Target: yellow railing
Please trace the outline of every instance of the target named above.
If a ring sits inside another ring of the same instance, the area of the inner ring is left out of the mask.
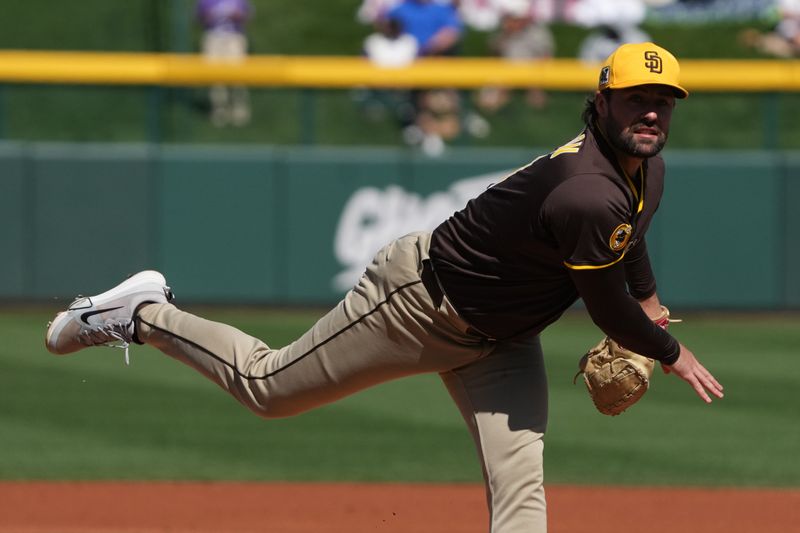
[[[86,52],[52,52],[0,50],[0,83],[184,86],[201,86],[216,83],[240,84],[261,87],[341,88],[358,86],[381,87],[428,87],[445,86],[467,88],[494,85],[513,87],[535,86],[556,90],[590,90],[596,83],[599,66],[566,59],[529,62],[510,62],[489,58],[438,58],[422,59],[408,67],[396,69],[379,68],[361,57],[255,55],[236,65],[213,63],[193,54],[94,53]],[[692,91],[766,92],[800,92],[800,60],[683,60],[682,64],[682,84]]]

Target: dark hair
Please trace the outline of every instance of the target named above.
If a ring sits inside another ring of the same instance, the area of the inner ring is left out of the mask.
[[[585,124],[590,125],[596,122],[598,115],[595,103],[596,98],[596,94],[591,97],[587,97],[585,102],[585,106],[581,116]],[[611,89],[605,89],[601,91],[606,99],[610,98],[611,93]]]

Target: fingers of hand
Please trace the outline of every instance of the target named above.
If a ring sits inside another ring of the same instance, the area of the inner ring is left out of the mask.
[[[705,368],[698,364],[694,372],[689,376],[687,380],[692,386],[699,396],[708,404],[712,401],[708,393],[709,392],[718,398],[723,398],[723,387]]]
[[[690,384],[700,398],[709,404],[712,400],[710,394],[718,398],[723,398],[723,387],[705,367],[687,350],[670,369],[670,370]]]
[[[702,382],[705,388],[715,396],[719,398],[723,398],[724,394],[723,393],[724,388],[704,367],[703,370]]]
[[[705,367],[701,364],[690,350],[681,345],[681,350],[680,355],[673,365],[669,366],[661,364],[665,373],[673,373],[690,384],[698,396],[707,403],[711,403],[712,400],[710,394],[718,398],[723,398],[723,387]]]
[[[712,401],[710,397],[707,393],[705,389],[698,379],[692,379],[688,380],[690,384],[693,388],[699,397],[707,403],[711,403]]]

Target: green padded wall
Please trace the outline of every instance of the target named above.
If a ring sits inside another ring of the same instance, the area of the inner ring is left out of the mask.
[[[33,283],[28,266],[32,263],[32,249],[29,245],[33,240],[32,200],[32,180],[26,178],[24,166],[25,160],[21,146],[14,144],[0,145],[0,210],[0,250],[2,250],[2,261],[0,261],[0,294],[7,297],[23,297],[30,294]]]
[[[782,174],[774,156],[762,154],[732,154],[696,153],[665,156],[668,171],[664,194],[658,216],[658,229],[652,240],[657,244],[653,251],[660,290],[665,299],[691,306],[723,307],[740,306],[751,308],[772,307],[782,304],[781,281],[783,234],[779,216],[782,199]]]
[[[0,241],[6,254],[0,270],[0,298],[44,300],[94,292],[141,268],[163,269],[183,302],[290,304],[331,304],[353,285],[372,256],[387,240],[411,231],[432,228],[490,184],[541,154],[544,150],[452,149],[439,159],[429,159],[403,149],[309,148],[52,144],[0,144]],[[800,152],[666,152],[668,172],[665,195],[648,237],[662,299],[675,307],[726,309],[800,309],[800,283],[796,270],[800,254]]]
[[[280,296],[281,289],[279,275],[282,269],[284,239],[280,231],[284,216],[280,209],[282,193],[279,188],[278,163],[274,154],[268,150],[225,149],[210,151],[200,148],[169,148],[162,152],[157,167],[158,174],[156,196],[158,211],[157,229],[151,237],[156,243],[159,267],[182,282],[178,296],[207,301],[252,302],[272,300]]]
[[[153,193],[152,153],[149,148],[117,145],[89,146],[61,145],[37,145],[28,150],[25,161],[27,187],[32,191],[25,208],[33,231],[29,261],[27,265],[32,281],[27,291],[30,296],[41,298],[72,298],[76,290],[87,295],[134,272],[154,264],[150,225],[157,210]]]

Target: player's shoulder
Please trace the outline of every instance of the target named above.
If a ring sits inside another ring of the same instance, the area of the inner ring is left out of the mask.
[[[586,213],[606,210],[612,206],[622,207],[628,204],[627,197],[617,184],[604,174],[593,172],[586,172],[567,175],[553,187],[548,196],[547,203],[552,207],[558,206],[559,208]]]
[[[554,149],[547,155],[547,159],[553,160],[562,156],[567,155],[578,154],[591,149],[592,142],[591,131],[586,127],[582,132],[570,140]],[[570,160],[574,158],[565,158],[563,159]]]
[[[617,172],[614,165],[599,148],[589,127],[579,135],[558,147],[538,160],[540,165],[539,174],[551,176],[554,193],[575,195],[579,199],[590,199],[595,196],[602,196],[617,189],[616,180]]]
[[[550,173],[555,173],[561,177],[567,177],[573,174],[584,173],[590,173],[595,171],[606,172],[610,166],[606,158],[600,150],[591,128],[586,127],[576,136],[536,159],[531,165]]]
[[[527,182],[527,186],[534,186],[540,191],[548,189],[552,191],[559,187],[565,190],[578,190],[589,195],[606,191],[610,193],[626,186],[626,181],[619,174],[619,170],[609,158],[606,150],[602,150],[591,127],[587,127],[576,136],[547,153],[541,155],[509,176],[523,182]],[[654,168],[663,168],[663,161],[654,162]]]

